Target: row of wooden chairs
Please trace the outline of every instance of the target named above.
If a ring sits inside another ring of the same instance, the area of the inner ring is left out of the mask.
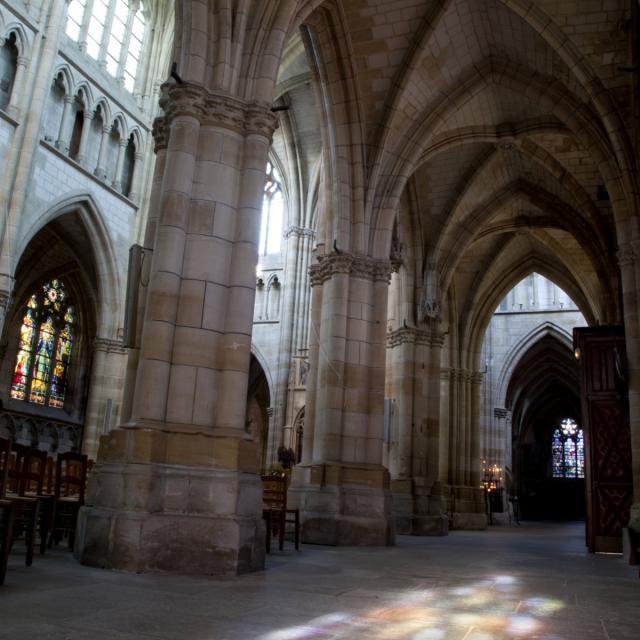
[[[266,523],[266,552],[270,553],[272,536],[277,535],[279,550],[283,550],[286,529],[289,524],[294,525],[294,541],[295,549],[299,551],[299,541],[300,521],[298,509],[290,509],[287,505],[287,477],[283,475],[266,475],[262,477],[263,499],[263,518]]]
[[[59,543],[65,535],[69,540],[69,548],[73,547],[77,516],[80,508],[83,504],[88,466],[87,456],[71,452],[58,454],[57,459],[49,458],[45,452],[0,438],[0,585],[4,580],[9,552],[15,539],[24,537],[26,545],[25,565],[30,566],[33,561],[36,540],[38,533],[40,537],[40,554],[45,553],[47,547]]]

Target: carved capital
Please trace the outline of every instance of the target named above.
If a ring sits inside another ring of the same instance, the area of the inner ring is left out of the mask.
[[[251,103],[246,107],[245,120],[245,135],[258,135],[267,138],[270,145],[274,134],[278,126],[278,118],[271,110],[269,105],[258,103]]]
[[[199,85],[188,83],[181,84],[166,84],[162,86],[163,94],[160,104],[164,111],[166,116],[171,120],[180,116],[192,117],[201,122],[206,111],[205,105],[207,97],[207,93],[205,89]]]
[[[315,231],[312,229],[295,226],[291,226],[286,230],[285,235],[287,238],[291,236],[300,237],[306,237],[315,238]]]
[[[442,347],[446,334],[440,331],[433,329],[427,329],[405,326],[397,330],[387,333],[387,346],[391,348],[408,343],[413,343],[417,345],[427,346],[431,348],[438,347]]]
[[[194,118],[202,125],[225,127],[242,135],[259,135],[265,137],[271,143],[273,134],[278,125],[277,116],[272,112],[269,103],[248,103],[232,96],[211,92],[200,85],[189,83],[174,84],[170,83],[164,83],[161,88],[160,105],[164,112],[167,126],[176,116],[186,116]]]
[[[390,282],[391,264],[388,260],[378,260],[363,256],[339,252],[334,252],[318,258],[318,262],[309,267],[311,286],[321,285],[335,275],[340,274],[346,274],[355,277],[370,280],[376,282]]]
[[[636,241],[629,241],[619,245],[617,253],[617,262],[620,267],[635,263],[638,259],[640,255],[640,242]]]

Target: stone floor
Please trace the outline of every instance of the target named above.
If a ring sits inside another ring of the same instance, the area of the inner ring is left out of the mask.
[[[269,556],[267,571],[230,579],[126,574],[80,567],[62,547],[35,559],[32,568],[25,568],[19,555],[12,556],[6,582],[0,589],[0,638],[22,639],[117,640],[133,639],[246,640],[359,639],[376,640],[493,640],[512,638],[555,640],[638,640],[640,636],[640,581],[637,567],[629,567],[617,556],[591,556],[584,550],[582,525],[523,524],[519,527],[496,527],[484,532],[453,532],[448,538],[399,538],[394,548],[336,548],[304,546],[300,552],[289,549]]]

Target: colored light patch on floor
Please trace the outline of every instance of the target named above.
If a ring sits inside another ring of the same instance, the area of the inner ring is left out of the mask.
[[[332,640],[343,638],[367,638],[373,640],[477,640],[538,639],[545,637],[545,619],[561,610],[565,606],[561,601],[541,595],[525,596],[526,585],[515,576],[501,575],[487,577],[462,587],[435,589],[419,589],[400,592],[385,606],[374,607],[358,615],[339,613],[312,619],[306,624],[264,634],[259,640],[303,640],[313,638]],[[564,640],[559,636],[547,635],[547,639]]]

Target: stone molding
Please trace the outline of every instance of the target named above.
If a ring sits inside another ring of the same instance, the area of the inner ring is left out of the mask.
[[[506,419],[508,416],[509,412],[510,411],[505,408],[500,408],[496,407],[495,409],[494,407],[494,416],[499,419]]]
[[[403,327],[387,334],[387,347],[392,348],[404,344],[410,343],[418,345],[422,345],[432,347],[443,347],[446,334],[436,329],[424,329],[413,327]]]
[[[445,370],[449,379],[453,382],[455,381],[468,382],[474,384],[482,384],[484,377],[484,373],[482,372],[474,371],[466,369],[456,369],[453,368]]]
[[[96,337],[93,344],[94,352],[98,351],[102,351],[107,353],[111,353],[126,354],[127,350],[124,344],[121,340],[114,340],[106,338],[102,338]]]
[[[285,233],[285,237],[288,238],[292,236],[299,237],[305,237],[314,238],[316,234],[314,230],[309,228],[305,228],[297,226],[290,226]]]
[[[257,135],[264,137],[271,143],[274,132],[278,125],[277,117],[266,103],[247,102],[231,96],[211,92],[200,85],[189,83],[174,84],[166,82],[161,88],[160,106],[165,113],[154,121],[152,133],[156,142],[156,152],[167,146],[171,123],[177,117],[184,116],[194,118],[203,126],[216,126],[225,128],[244,136]]]
[[[391,270],[391,263],[387,260],[379,260],[360,255],[340,252],[334,252],[318,258],[318,262],[310,266],[309,271],[311,287],[323,284],[336,275],[342,274],[377,282],[390,282]]]

